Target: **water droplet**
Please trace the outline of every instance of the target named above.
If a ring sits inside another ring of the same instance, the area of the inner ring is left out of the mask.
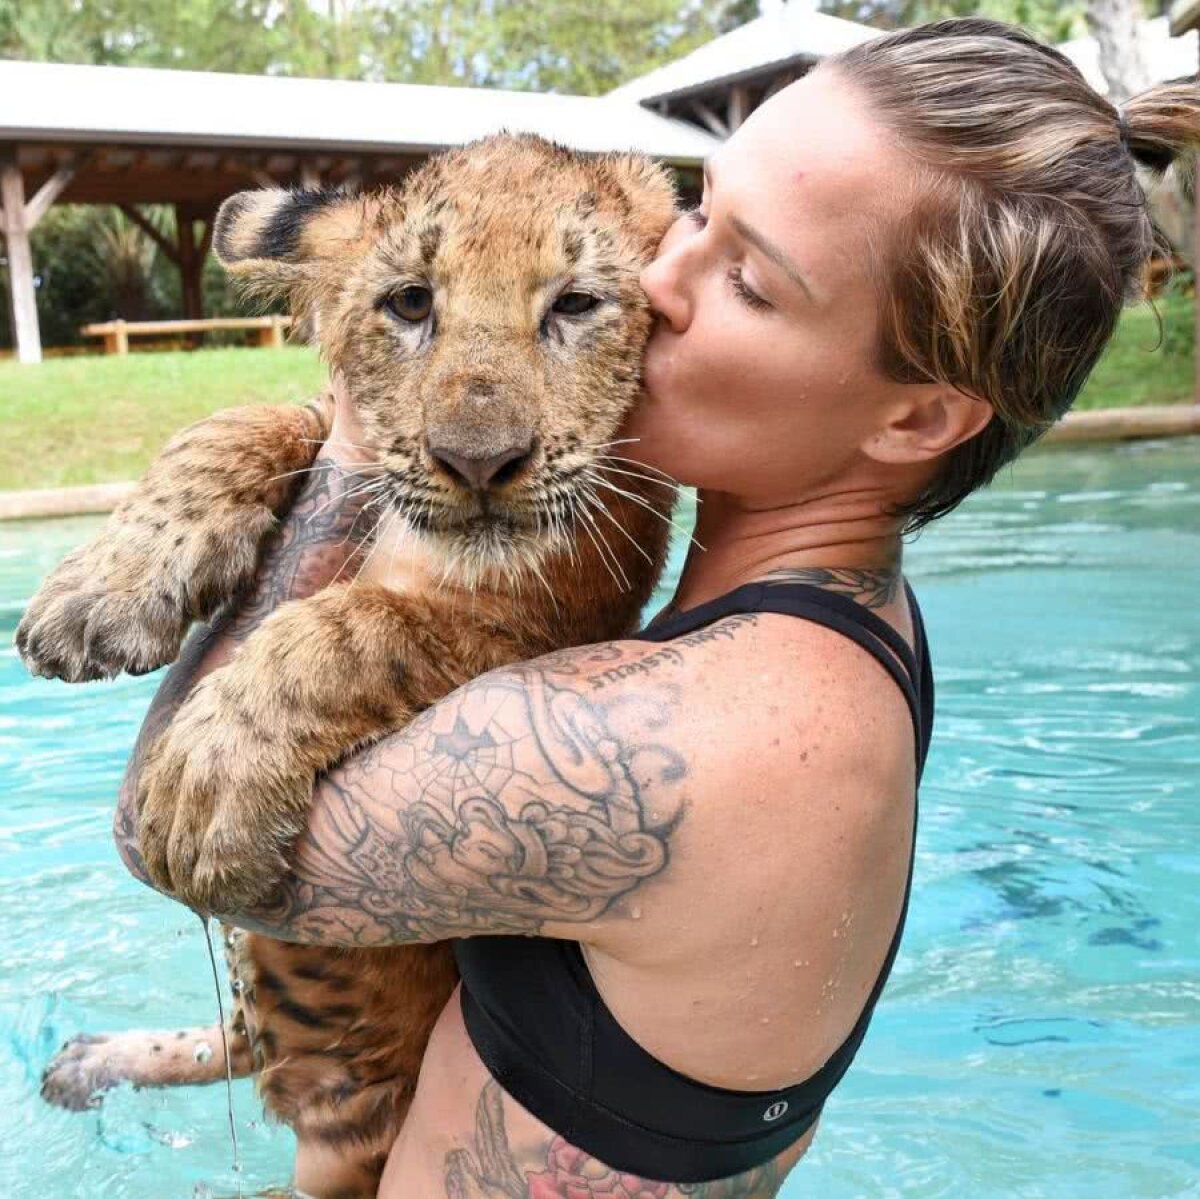
[[[759,939],[756,935],[750,939],[750,947],[757,947],[759,944]]]
[[[793,967],[797,968],[801,967],[803,963],[800,959],[793,960]]]
[[[213,1057],[213,1051],[210,1045],[205,1041],[198,1041],[194,1047],[193,1052],[194,1060],[200,1063],[207,1063]]]
[[[631,910],[631,919],[637,920],[641,918],[642,914],[641,908],[635,905]]]
[[[770,1023],[770,1018],[765,1016],[760,1019],[760,1024],[766,1025]]]

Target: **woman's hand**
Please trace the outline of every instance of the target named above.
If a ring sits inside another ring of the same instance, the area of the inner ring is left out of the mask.
[[[366,444],[367,438],[348,390],[343,376],[335,370],[331,378],[331,388],[335,403],[333,424],[322,451],[322,457],[331,458],[347,470],[355,469],[378,460],[378,454]]]

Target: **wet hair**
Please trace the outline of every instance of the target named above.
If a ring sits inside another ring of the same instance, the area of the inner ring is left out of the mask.
[[[818,69],[848,80],[918,168],[918,187],[878,267],[881,298],[879,364],[887,375],[901,382],[942,382],[990,404],[995,414],[982,431],[950,452],[936,479],[903,511],[912,530],[949,511],[1032,443],[1070,407],[1116,327],[1123,304],[1143,298],[1145,269],[1156,243],[1138,166],[1157,176],[1200,142],[1200,88],[1195,81],[1155,87],[1129,100],[1120,110],[1094,90],[1068,58],[1015,27],[986,19],[943,20],[874,39],[828,59]]]

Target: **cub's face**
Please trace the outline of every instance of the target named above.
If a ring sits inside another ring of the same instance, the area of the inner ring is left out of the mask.
[[[236,195],[221,208],[214,244],[224,264],[259,287],[284,290],[315,318],[323,355],[345,378],[370,446],[379,453],[383,480],[377,493],[416,529],[477,562],[501,565],[566,538],[578,514],[621,477],[604,471],[623,417],[640,394],[641,359],[651,320],[638,278],[673,217],[674,194],[665,171],[637,155],[585,158],[533,137],[499,136],[431,160],[398,189],[356,199],[329,193],[270,191]]]

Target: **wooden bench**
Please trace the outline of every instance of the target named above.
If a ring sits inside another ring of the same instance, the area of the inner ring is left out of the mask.
[[[129,337],[134,336],[173,335],[226,330],[249,330],[257,332],[257,344],[263,347],[284,348],[284,331],[293,323],[291,316],[264,316],[266,317],[190,319],[130,322],[118,320],[82,326],[81,333],[86,337],[103,337],[106,353],[125,354],[129,353]]]

